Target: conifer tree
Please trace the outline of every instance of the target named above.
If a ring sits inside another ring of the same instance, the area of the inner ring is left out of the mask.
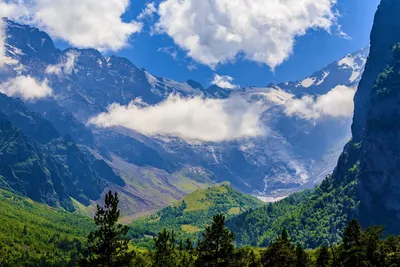
[[[325,245],[323,245],[318,251],[316,265],[318,267],[329,267],[330,257],[331,259],[328,247]]]
[[[298,244],[296,248],[296,267],[307,267],[309,262],[309,258],[307,253],[306,252],[300,244]]]
[[[135,254],[133,251],[129,252],[128,246],[129,240],[125,239],[125,237],[128,232],[129,227],[118,224],[118,221],[120,214],[118,207],[119,200],[117,191],[113,194],[110,190],[105,197],[105,206],[103,207],[97,205],[97,211],[94,218],[95,223],[98,228],[89,235],[87,248],[84,252],[85,258],[81,259],[79,263],[80,266],[97,267],[113,267],[130,266]]]
[[[266,250],[262,256],[262,265],[265,267],[292,267],[296,266],[297,261],[296,252],[294,246],[290,243],[286,229],[284,229],[279,237],[275,241],[271,243],[267,250]]]
[[[199,240],[198,247],[198,258],[195,265],[197,267],[222,267],[229,266],[229,263],[232,258],[234,250],[233,242],[234,240],[234,234],[229,231],[225,226],[225,216],[220,214],[213,217],[212,225],[207,227],[204,232],[202,240]]]
[[[155,245],[155,250],[153,258],[153,267],[176,267],[177,265],[177,260],[175,248],[175,240],[173,231],[172,234],[165,229],[163,231],[159,233],[157,237],[154,239]]]

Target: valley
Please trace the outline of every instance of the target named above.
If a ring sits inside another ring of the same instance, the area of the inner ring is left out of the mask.
[[[146,3],[145,9],[127,27],[145,27],[144,17],[151,22],[156,16],[160,20],[152,26],[148,39],[163,32],[186,54],[184,61],[194,76],[208,68],[213,74],[213,80],[206,85],[191,79],[183,82],[153,74],[122,55],[127,51],[84,45],[53,33],[62,23],[51,28],[35,16],[48,13],[30,13],[35,6],[0,1],[0,106],[0,267],[39,266],[180,267],[394,267],[400,264],[400,146],[398,118],[400,114],[400,2],[396,0],[381,0],[374,18],[368,46],[347,54],[301,80],[254,86],[236,84],[233,77],[216,73],[224,69],[247,71],[243,61],[252,61],[270,66],[269,72],[278,76],[284,67],[307,56],[311,65],[321,53],[307,54],[307,48],[282,51],[285,42],[275,29],[270,42],[277,41],[280,46],[267,52],[268,60],[262,61],[243,47],[231,58],[219,50],[219,59],[209,49],[199,60],[198,53],[217,38],[229,51],[230,45],[251,35],[234,36],[241,32],[226,16],[221,22],[217,17],[223,6],[227,17],[232,10],[221,4],[225,0],[209,0],[217,6],[204,22],[224,24],[215,36],[189,35],[196,38],[180,43],[174,31],[167,31],[164,18],[172,0],[163,0],[160,4]],[[317,16],[307,28],[297,30],[291,41],[308,42],[311,47],[325,33],[326,45],[336,38],[338,51],[343,43],[353,41],[341,28],[339,11],[330,10],[345,4],[327,0],[328,13],[318,17],[319,7],[313,1],[301,0],[306,14],[278,0],[276,7],[285,6],[283,14],[291,16],[300,12],[301,21],[311,14]],[[199,19],[190,0],[173,3],[174,10],[185,7],[179,14],[171,15],[171,21],[189,11],[193,13],[186,26]],[[170,47],[156,49],[179,62],[180,54]],[[258,14],[252,3],[246,3],[254,11],[243,10],[240,23],[250,23],[244,17]],[[267,25],[274,19],[274,27],[284,23],[274,16],[260,21]],[[182,16],[173,30],[178,32],[184,23]],[[230,41],[219,39],[229,31]],[[24,7],[23,17],[16,14]],[[197,7],[208,8],[202,1]],[[299,18],[291,17],[297,26]],[[214,32],[212,26],[204,32]]]

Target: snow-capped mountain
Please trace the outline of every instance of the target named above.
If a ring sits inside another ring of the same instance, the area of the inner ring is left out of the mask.
[[[53,97],[33,102],[26,102],[28,106],[52,122],[59,132],[70,135],[97,157],[104,159],[127,180],[134,176],[131,172],[141,173],[140,179],[152,179],[142,173],[147,171],[158,177],[171,175],[177,180],[184,174],[185,178],[200,182],[210,179],[217,182],[229,181],[237,188],[246,193],[268,194],[276,191],[297,189],[304,186],[311,186],[332,171],[343,146],[349,139],[351,118],[342,114],[330,116],[324,108],[323,97],[341,86],[350,90],[359,83],[369,49],[363,49],[347,56],[300,81],[269,85],[265,87],[245,87],[233,90],[213,86],[206,88],[194,81],[178,82],[167,78],[157,77],[137,67],[125,58],[113,56],[105,57],[97,50],[72,48],[62,51],[56,48],[48,35],[36,29],[7,21],[6,64],[0,74],[0,80],[4,82],[20,75],[46,82],[53,91]],[[200,97],[218,99],[237,97],[262,106],[262,122],[268,130],[268,134],[262,137],[246,138],[233,141],[215,142],[186,141],[180,138],[167,136],[148,136],[120,127],[105,130],[87,126],[88,119],[106,111],[110,104],[128,105],[133,99],[139,99],[143,105],[154,105],[164,102],[171,94],[187,97]],[[148,188],[139,187],[136,182],[129,191],[144,197]],[[163,186],[153,186],[155,194],[164,190]],[[294,104],[304,104],[300,109]],[[314,107],[317,103],[323,107]]]

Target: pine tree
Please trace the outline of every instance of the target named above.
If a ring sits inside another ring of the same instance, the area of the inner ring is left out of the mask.
[[[79,264],[80,266],[99,267],[114,267],[129,266],[134,258],[135,252],[129,252],[128,243],[130,241],[124,238],[128,232],[129,227],[118,224],[118,221],[120,214],[118,207],[119,200],[117,191],[114,195],[110,190],[105,197],[105,206],[103,207],[97,205],[97,211],[94,218],[95,223],[98,227],[97,230],[91,233],[88,238],[88,244],[84,254],[86,257],[80,260]]]
[[[362,230],[358,220],[352,219],[345,228],[344,232],[343,241],[343,246],[340,252],[340,261],[343,267],[358,267],[365,266],[366,258],[365,252],[363,251],[362,242]]]
[[[163,231],[159,233],[157,237],[154,239],[155,245],[155,250],[153,258],[154,259],[153,263],[153,267],[173,267],[177,266],[177,260],[175,248],[175,242],[174,235],[173,231],[172,234],[165,229]]]
[[[279,237],[273,242],[271,244],[262,256],[262,265],[265,267],[292,267],[296,266],[297,260],[296,251],[293,245],[290,243],[286,229],[284,229]]]
[[[329,267],[330,257],[331,259],[328,247],[325,245],[323,245],[318,251],[316,265],[318,267]]]
[[[299,243],[296,248],[296,267],[307,267],[309,262],[309,257],[305,250],[303,248]]]
[[[229,231],[225,226],[225,217],[220,214],[213,217],[212,225],[207,227],[204,232],[202,240],[199,240],[198,247],[198,258],[196,262],[195,266],[200,267],[221,267],[228,266],[230,261],[232,258],[234,250],[233,242],[234,240],[234,234]]]

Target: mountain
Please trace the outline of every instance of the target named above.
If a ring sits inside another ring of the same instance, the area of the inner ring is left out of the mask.
[[[53,126],[39,114],[32,112],[19,100],[0,94],[0,136],[1,142],[0,159],[0,172],[3,177],[1,187],[20,193],[33,199],[56,207],[61,206],[70,211],[74,210],[72,198],[86,205],[90,205],[90,199],[95,200],[100,198],[108,183],[114,183],[121,186],[125,185],[124,181],[118,176],[113,171],[105,162],[85,153],[69,136],[61,136]]]
[[[246,211],[251,210],[264,205],[261,201],[253,197],[241,193],[233,189],[230,185],[225,183],[206,189],[198,190],[188,195],[176,204],[167,207],[150,216],[142,218],[134,222],[130,225],[131,229],[130,233],[133,239],[135,244],[145,246],[149,243],[149,236],[154,237],[164,229],[175,232],[179,238],[184,239],[188,237],[196,237],[210,222],[215,215],[223,213],[229,218]]]
[[[371,35],[371,48],[367,63],[355,97],[355,109],[352,130],[353,139],[346,145],[333,174],[328,176],[316,189],[294,195],[278,203],[254,211],[250,211],[232,219],[228,224],[230,228],[237,233],[237,240],[241,245],[249,244],[267,245],[282,228],[286,227],[295,241],[304,243],[309,247],[314,247],[321,244],[332,244],[340,240],[340,234],[346,223],[353,218],[359,219],[364,226],[375,224],[385,226],[387,234],[399,234],[400,207],[398,199],[399,178],[398,173],[399,160],[398,156],[399,146],[398,134],[399,96],[400,69],[399,60],[400,24],[396,16],[400,10],[400,2],[392,0],[382,0],[375,17],[374,24]]]
[[[101,166],[111,178],[102,186],[93,194],[78,201],[89,207],[78,206],[81,212],[89,214],[105,187],[120,191],[124,214],[127,221],[157,210],[173,203],[189,193],[219,182],[230,181],[233,187],[243,192],[265,196],[276,192],[285,195],[292,191],[312,187],[333,169],[342,147],[348,139],[351,119],[346,116],[307,115],[287,112],[291,101],[303,101],[303,97],[308,100],[316,101],[338,87],[355,88],[363,71],[368,49],[353,53],[300,81],[269,85],[265,87],[245,87],[234,90],[221,88],[216,85],[206,88],[194,81],[179,82],[166,78],[157,77],[137,67],[125,58],[113,56],[105,57],[97,50],[70,48],[62,51],[56,48],[51,38],[40,30],[6,20],[7,31],[6,50],[6,65],[0,76],[0,82],[9,81],[16,77],[30,77],[51,87],[53,96],[34,101],[28,100],[18,103],[36,115],[20,116],[17,112],[6,114],[10,121],[36,142],[42,145],[52,144],[48,152],[61,152],[52,140],[67,137],[91,161]],[[181,138],[161,136],[147,136],[123,127],[115,127],[104,130],[88,125],[88,120],[102,112],[106,112],[108,106],[114,103],[126,105],[140,98],[142,105],[156,105],[165,101],[172,94],[188,98],[199,96],[215,99],[239,98],[262,107],[262,123],[268,131],[267,136],[239,139],[234,141],[212,142],[185,141]],[[32,125],[31,116],[35,121]],[[47,128],[46,132],[40,131]]]

